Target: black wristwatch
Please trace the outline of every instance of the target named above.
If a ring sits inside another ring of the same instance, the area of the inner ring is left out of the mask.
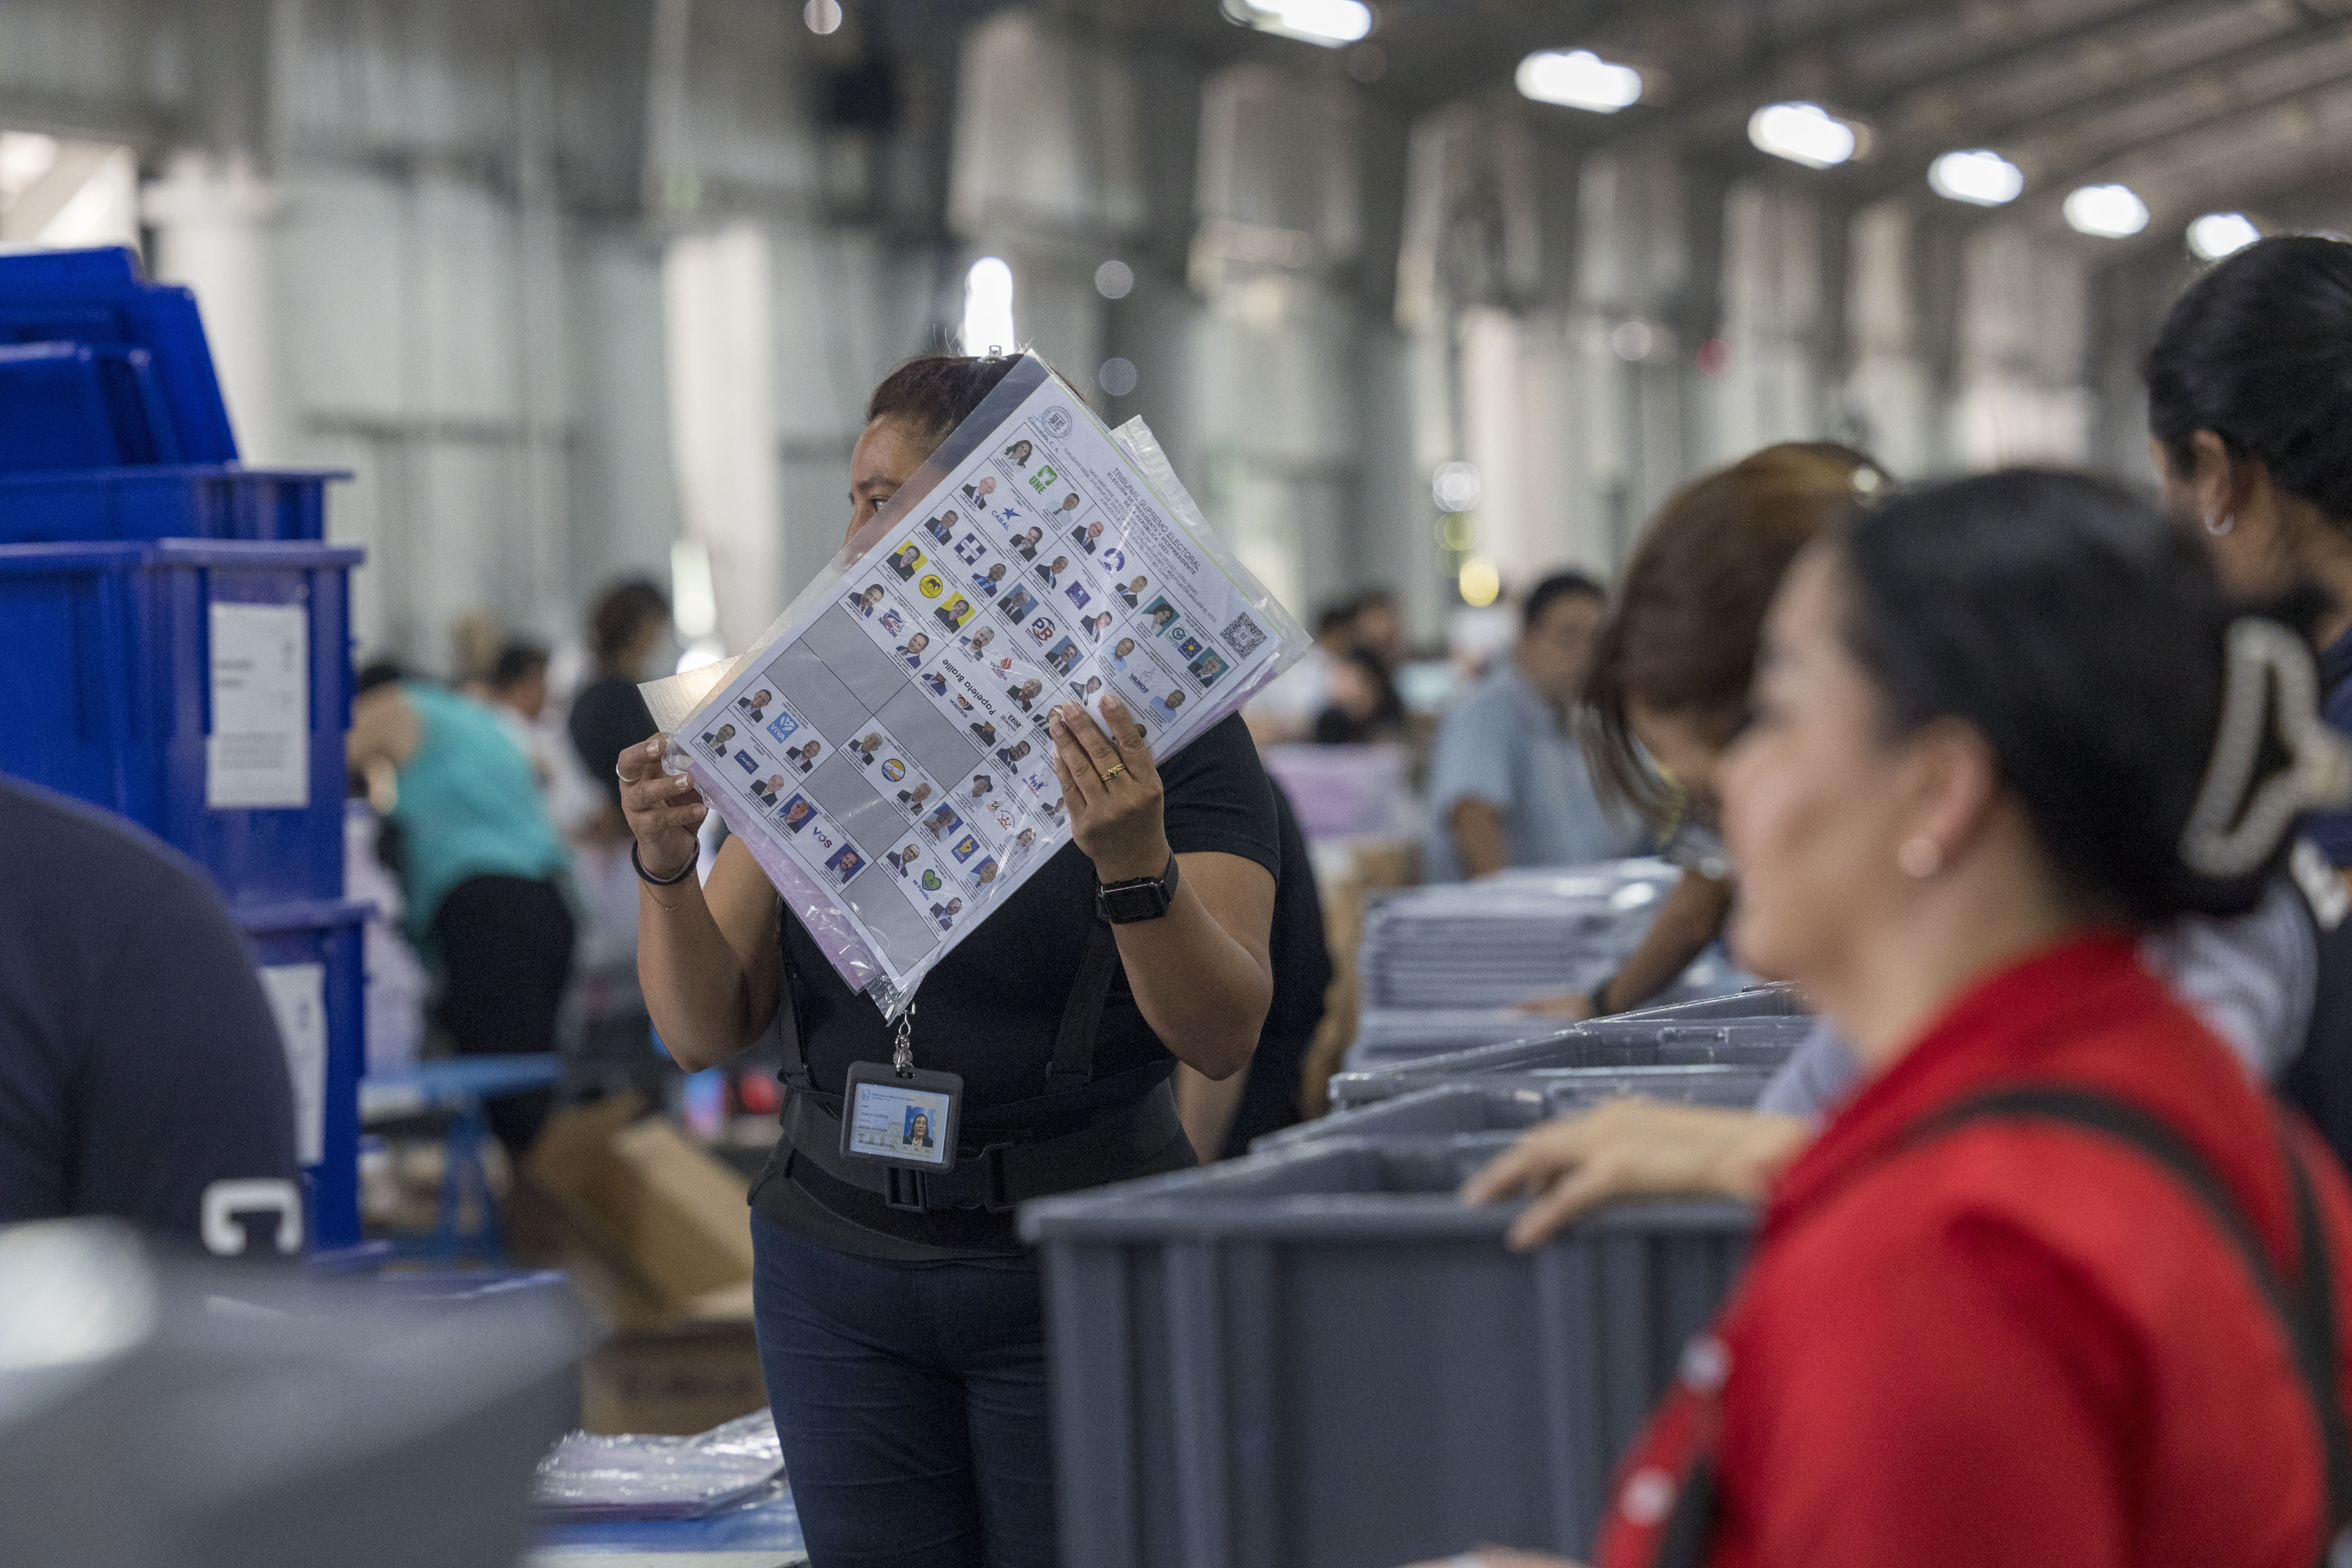
[[[1097,915],[1108,923],[1119,924],[1147,921],[1163,917],[1171,910],[1179,881],[1176,858],[1171,854],[1163,875],[1097,885]]]

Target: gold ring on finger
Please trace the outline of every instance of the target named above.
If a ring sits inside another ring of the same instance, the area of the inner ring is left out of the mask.
[[[1123,763],[1116,763],[1100,775],[1105,783],[1127,772]]]

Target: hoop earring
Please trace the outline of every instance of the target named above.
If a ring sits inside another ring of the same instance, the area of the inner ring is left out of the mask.
[[[2234,512],[2224,512],[2218,521],[2209,516],[2204,520],[2203,526],[2209,534],[2215,537],[2228,536],[2234,529]]]
[[[1927,880],[1937,876],[1943,868],[1944,857],[1941,847],[1930,837],[1921,835],[1906,840],[1898,849],[1896,859],[1898,868],[1906,876],[1916,880]]]

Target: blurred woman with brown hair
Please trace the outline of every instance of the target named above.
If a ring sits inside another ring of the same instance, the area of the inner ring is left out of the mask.
[[[1789,443],[1764,448],[1683,489],[1657,512],[1623,574],[1598,638],[1584,690],[1592,734],[1586,746],[1601,786],[1637,807],[1662,834],[1667,857],[1685,869],[1645,938],[1615,973],[1590,991],[1528,1005],[1535,1011],[1583,1018],[1630,1010],[1666,988],[1722,931],[1733,898],[1730,874],[1714,831],[1713,774],[1717,759],[1743,726],[1759,630],[1769,599],[1796,555],[1859,497],[1875,493],[1886,483],[1879,468],[1858,451],[1827,443]]]

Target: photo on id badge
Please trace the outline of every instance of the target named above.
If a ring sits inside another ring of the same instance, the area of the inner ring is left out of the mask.
[[[901,1075],[884,1063],[861,1062],[851,1065],[846,1082],[847,1104],[843,1121],[842,1154],[903,1165],[943,1171],[952,1166],[961,1082],[958,1075],[916,1070]]]

